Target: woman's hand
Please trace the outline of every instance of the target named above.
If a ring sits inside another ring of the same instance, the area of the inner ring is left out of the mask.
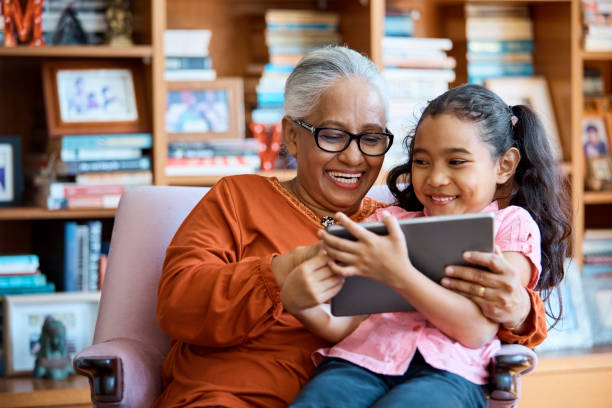
[[[295,314],[330,300],[341,288],[345,278],[332,272],[328,267],[329,259],[323,252],[318,244],[308,247],[299,247],[274,259],[271,266],[281,288],[280,298],[286,310],[290,313]],[[283,275],[282,280],[278,278]]]
[[[404,236],[396,219],[387,212],[383,212],[383,221],[390,234],[382,236],[367,230],[351,220],[345,215],[340,213],[336,215],[336,221],[347,229],[358,241],[353,241],[335,236],[323,231],[318,232],[323,242],[323,248],[331,260],[329,266],[332,271],[343,276],[350,276],[354,275],[363,276],[383,282],[392,287],[396,287],[406,281],[406,274],[415,270],[409,260]]]
[[[446,287],[464,295],[474,301],[481,309],[483,314],[488,318],[515,332],[520,332],[520,327],[528,315],[531,309],[531,304],[529,296],[525,288],[530,277],[518,270],[531,270],[529,262],[522,255],[515,253],[502,253],[500,249],[496,246],[495,253],[489,253],[472,251],[464,253],[464,257],[469,263],[486,268],[486,270],[468,266],[450,266],[445,269],[446,277],[442,279],[441,284]]]

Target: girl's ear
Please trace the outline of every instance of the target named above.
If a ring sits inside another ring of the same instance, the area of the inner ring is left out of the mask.
[[[498,165],[497,184],[503,184],[510,180],[515,173],[517,167],[520,161],[521,156],[519,150],[513,147],[509,149],[500,157]]]
[[[297,158],[297,135],[295,127],[291,119],[286,115],[282,118],[282,129],[284,140],[285,146],[286,144],[288,150],[291,155]]]

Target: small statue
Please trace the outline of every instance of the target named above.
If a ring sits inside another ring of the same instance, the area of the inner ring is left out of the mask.
[[[72,366],[72,362],[68,355],[66,336],[66,329],[63,323],[50,316],[47,316],[42,327],[40,339],[40,350],[35,361],[35,365],[33,374],[34,378],[48,378],[56,380],[65,380],[69,374],[74,374],[74,370]]]
[[[72,4],[65,7],[61,14],[53,35],[51,42],[54,45],[74,45],[87,44],[87,36],[78,18],[77,13]]]
[[[128,46],[133,44],[131,38],[133,29],[132,24],[132,13],[127,8],[124,0],[111,0],[111,3],[105,14],[108,25],[107,41],[110,46]]]

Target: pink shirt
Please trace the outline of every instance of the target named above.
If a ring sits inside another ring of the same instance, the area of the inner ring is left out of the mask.
[[[317,365],[325,356],[342,358],[377,373],[388,375],[404,375],[415,353],[417,347],[427,363],[436,368],[457,374],[476,384],[486,384],[488,376],[487,367],[492,356],[500,347],[500,341],[495,337],[484,346],[478,349],[470,349],[448,337],[434,326],[419,312],[408,312],[404,313],[392,313],[372,314],[351,334],[333,347],[320,349],[313,353],[313,360]],[[528,287],[533,288],[538,280],[541,268],[540,261],[540,234],[538,226],[525,209],[513,205],[499,211],[497,201],[484,208],[482,212],[494,212],[495,242],[503,252],[521,252],[532,262],[532,277]],[[408,212],[395,205],[385,209],[398,219],[428,216],[427,212]],[[382,221],[381,209],[371,216],[368,221]]]

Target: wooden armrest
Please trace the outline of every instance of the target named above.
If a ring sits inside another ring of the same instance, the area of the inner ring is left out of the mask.
[[[106,358],[79,357],[75,361],[75,370],[80,374],[87,376],[90,383],[93,402],[104,403],[108,403],[121,402],[123,398],[122,375],[121,359],[116,357]]]
[[[491,366],[491,377],[490,382],[493,394],[496,394],[496,399],[506,399],[510,400],[518,398],[520,389],[519,382],[519,378],[522,373],[531,368],[534,364],[533,356],[518,354],[513,355],[500,355],[494,357]]]

